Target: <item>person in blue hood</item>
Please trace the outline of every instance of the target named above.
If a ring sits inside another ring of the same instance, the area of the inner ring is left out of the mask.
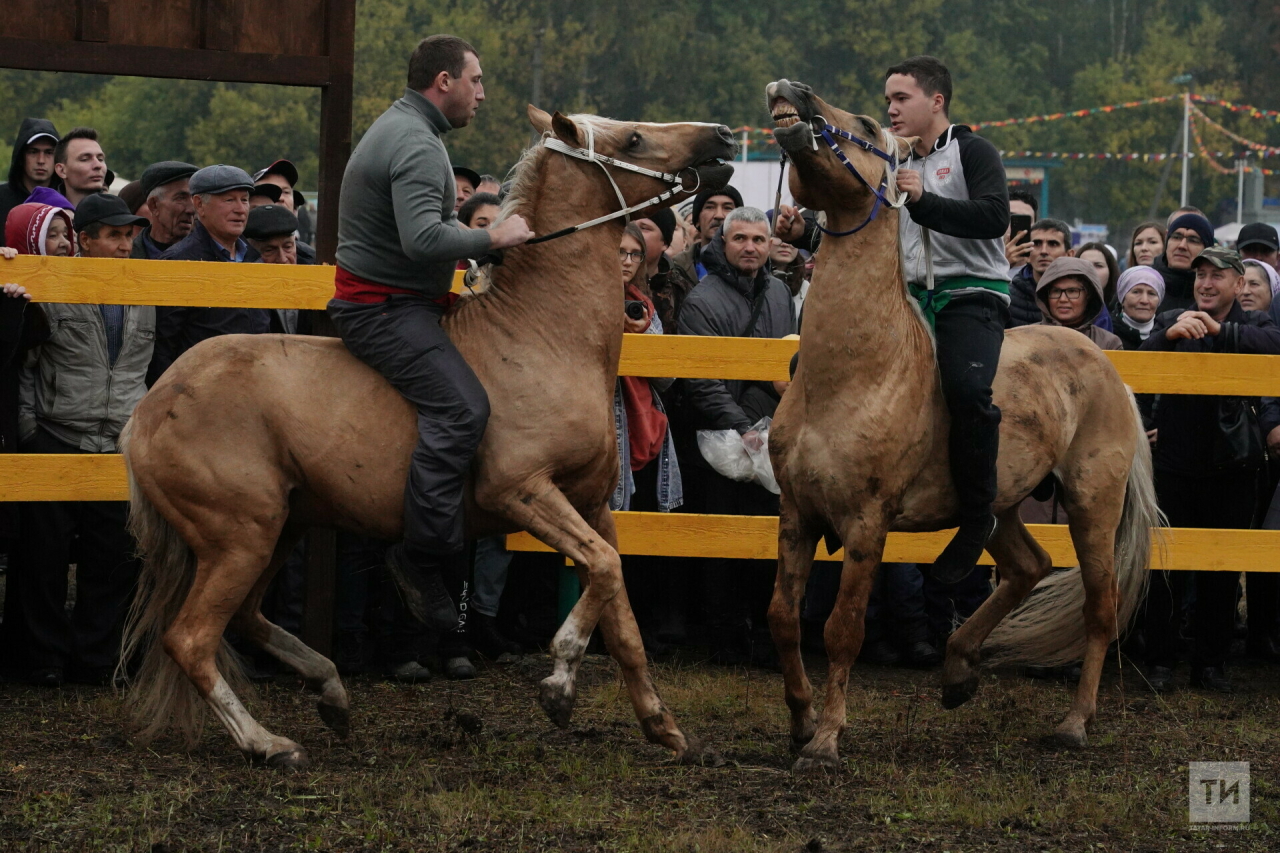
[[[0,186],[0,226],[5,221],[11,209],[26,201],[33,191],[41,187],[48,187],[54,180],[54,151],[60,137],[53,123],[47,119],[35,118],[25,118],[21,124],[13,145],[11,163],[6,182]],[[0,233],[0,245],[3,245],[3,233]]]

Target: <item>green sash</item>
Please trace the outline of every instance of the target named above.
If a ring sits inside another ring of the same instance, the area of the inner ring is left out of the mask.
[[[910,284],[909,291],[918,302],[923,313],[931,328],[935,326],[936,315],[944,309],[958,291],[980,289],[1008,296],[1010,285],[1009,281],[985,279],[969,276],[961,276],[938,280],[931,291],[922,285]]]

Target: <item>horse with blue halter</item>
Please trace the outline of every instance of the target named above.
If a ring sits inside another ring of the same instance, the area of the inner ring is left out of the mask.
[[[957,504],[948,465],[948,424],[930,327],[907,289],[899,241],[900,200],[893,172],[914,141],[894,137],[872,119],[832,107],[802,84],[781,80],[766,88],[775,137],[791,162],[790,189],[799,203],[825,214],[823,241],[805,306],[797,372],[774,417],[769,451],[781,494],[778,576],[768,618],[782,661],[797,770],[836,765],[850,668],[863,642],[865,608],[888,531],[937,531],[954,525]],[[993,391],[1002,414],[998,471],[997,530],[988,545],[1000,581],[991,596],[948,640],[942,676],[944,706],[954,708],[975,695],[980,662],[1062,663],[1083,658],[1082,676],[1073,701],[1055,736],[1065,744],[1082,747],[1095,716],[1099,678],[1108,645],[1128,623],[1145,586],[1153,526],[1158,525],[1149,446],[1132,396],[1106,356],[1084,334],[1060,327],[1029,326],[1007,332]],[[836,605],[823,631],[829,660],[825,705],[819,717],[799,650],[799,607],[818,541],[842,541],[845,553]],[[1019,504],[1049,475],[1055,477],[1068,512],[1079,568],[1051,574],[1052,562],[1019,518]]]

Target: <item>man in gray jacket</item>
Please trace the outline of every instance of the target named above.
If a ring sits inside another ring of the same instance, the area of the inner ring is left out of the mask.
[[[769,273],[770,226],[762,210],[739,206],[727,215],[721,229],[699,253],[707,273],[684,301],[677,321],[680,334],[738,337],[780,338],[795,332],[796,316],[789,286]],[[777,665],[765,618],[777,566],[773,561],[708,559],[704,574],[704,602],[712,630],[712,660],[729,666],[750,662],[767,666]],[[756,381],[702,379],[684,381],[685,413],[698,429],[738,431],[745,442],[761,442],[752,428],[762,417],[773,416],[785,384]],[[680,461],[701,466],[701,477],[686,476],[685,483],[702,480],[704,512],[737,515],[778,515],[778,497],[756,483],[733,481],[711,470],[693,448]]]
[[[484,432],[490,408],[484,388],[441,327],[440,318],[450,305],[453,273],[459,260],[518,245],[533,236],[522,217],[513,214],[486,231],[460,228],[454,213],[457,188],[442,134],[469,124],[484,97],[478,53],[466,42],[454,36],[438,35],[423,39],[410,58],[406,92],[366,132],[347,163],[340,198],[335,298],[329,303],[328,312],[350,352],[386,377],[418,410],[419,439],[412,456],[404,503],[404,537],[388,554],[388,567],[413,607],[430,626],[446,631],[456,623],[457,613],[440,576],[441,564],[464,548],[463,497],[465,477]]]
[[[71,680],[93,683],[109,682],[119,645],[119,631],[136,576],[133,541],[126,529],[126,502],[31,502],[22,507],[22,535],[14,567],[28,633],[31,681],[56,688],[66,674]],[[144,382],[155,338],[154,307],[47,303],[43,305],[52,332],[49,339],[30,353],[20,384],[19,423],[22,451],[32,453],[116,453],[119,434],[146,389]],[[147,221],[131,214],[125,201],[108,194],[92,194],[81,200],[72,224],[84,257],[128,258],[134,229]],[[76,607],[67,613],[68,567],[76,563]]]

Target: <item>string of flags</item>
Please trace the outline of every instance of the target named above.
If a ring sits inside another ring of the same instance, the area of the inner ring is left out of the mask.
[[[1141,100],[1064,112],[995,121],[978,122],[971,125],[973,130],[978,130],[1041,122],[1055,121],[1068,118],[1075,118],[1162,103],[1181,99],[1183,95],[1167,95]]]
[[[1280,110],[1267,110],[1210,96],[1190,94],[1192,126],[1197,151],[1187,153],[1185,157],[1206,159],[1215,169],[1224,174],[1233,174],[1235,170],[1221,165],[1215,158],[1254,159],[1280,155],[1280,146],[1272,146],[1240,136],[1207,116],[1197,105],[1213,105],[1254,118],[1280,122]],[[1158,104],[1181,101],[1183,94],[1173,94],[1078,110],[976,123],[969,125],[975,130],[1054,121],[1106,113]],[[1121,162],[1160,162],[1184,157],[1181,152],[1155,153],[1075,152],[999,151],[1003,158],[1070,160],[1111,160]],[[1201,139],[1200,121],[1248,149],[1243,151],[1209,151]],[[748,141],[766,145],[775,145],[772,128],[743,126],[733,130],[735,134],[760,134],[762,139]],[[1280,170],[1258,169],[1265,175],[1280,174]]]
[[[1196,120],[1202,120],[1211,127],[1233,140],[1242,144],[1254,152],[1258,152],[1264,156],[1280,153],[1280,147],[1270,146],[1247,139],[1233,132],[1207,116],[1199,107],[1192,107],[1192,113]]]
[[[1192,137],[1200,154],[1217,173],[1225,175],[1237,174],[1237,169],[1225,167],[1214,159],[1214,155],[1224,156],[1217,152],[1209,152],[1203,141],[1199,120],[1193,120],[1190,124],[1192,132]],[[1276,174],[1276,170],[1254,167],[1249,168],[1255,169],[1265,176],[1270,176]],[[1209,120],[1201,114],[1199,118],[1204,118],[1212,126],[1229,134],[1224,128]],[[1243,155],[1237,158],[1243,160]],[[1199,112],[1197,109],[1193,116]],[[1265,156],[1264,153],[1257,156]]]

